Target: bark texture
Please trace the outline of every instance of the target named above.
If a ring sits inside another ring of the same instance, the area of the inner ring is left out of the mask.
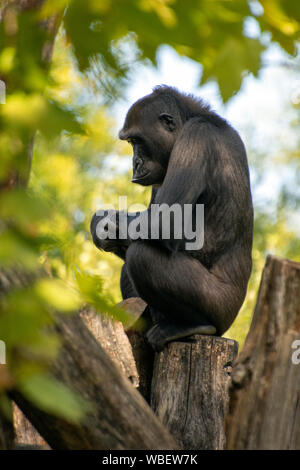
[[[125,376],[130,380],[134,387],[138,387],[139,383],[139,378],[130,343],[121,322],[117,321],[106,315],[100,315],[95,310],[90,307],[86,307],[80,314],[85,323],[94,336],[114,363]]]
[[[27,417],[53,449],[64,449],[68,450],[83,449],[173,449],[177,448],[173,439],[156,417],[142,397],[132,386],[128,379],[121,375],[118,368],[110,359],[85,325],[79,316],[60,316],[56,322],[56,330],[62,342],[62,347],[59,355],[51,367],[52,374],[92,405],[92,409],[81,424],[73,424],[43,411],[37,408],[16,390],[11,393],[13,399]]]
[[[300,364],[293,363],[292,359],[300,361],[300,344],[298,343],[298,355],[293,346],[294,340],[300,340],[300,264],[272,256],[268,256],[263,273],[256,306],[251,327],[242,351],[234,365],[232,377],[230,408],[226,423],[227,437],[227,445],[229,449],[300,449]]]
[[[86,416],[83,422],[76,424],[70,422],[39,409],[25,398],[17,389],[11,389],[10,396],[51,448],[71,450],[80,449],[174,449],[178,448],[174,440],[157,418],[146,402],[110,358],[82,320],[79,315],[57,315],[54,327],[62,344],[59,355],[51,365],[50,370],[55,377],[75,392],[91,405],[91,410]],[[10,290],[12,286],[22,286],[32,282],[32,276],[26,274],[20,269],[15,268],[12,270],[0,271],[0,294],[4,294]]]
[[[162,352],[156,354],[152,384],[151,405],[155,412],[176,439],[179,445],[184,449],[223,449],[225,445],[225,433],[224,424],[228,403],[228,387],[230,380],[231,365],[237,353],[238,345],[234,340],[212,336],[196,335],[188,341],[170,343]]]

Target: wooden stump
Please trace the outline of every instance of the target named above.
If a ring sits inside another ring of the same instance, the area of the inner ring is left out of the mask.
[[[234,340],[212,336],[196,335],[192,339],[180,342],[171,342],[161,353],[156,353],[152,385],[151,406],[162,422],[169,430],[183,449],[223,449],[225,445],[225,436],[224,423],[228,402],[228,386],[230,381],[231,365],[237,353],[238,345]]]
[[[139,377],[139,383],[138,390],[145,400],[150,404],[151,398],[151,385],[153,372],[154,360],[154,356],[155,354],[153,349],[147,341],[143,332],[138,330],[128,330],[127,333],[130,342],[138,373]]]
[[[268,256],[263,274],[252,324],[243,349],[233,367],[232,384],[229,413],[226,423],[228,449],[300,449],[300,364],[295,363],[295,359],[300,358],[300,354],[293,347],[297,346],[294,342],[300,340],[300,263]],[[295,356],[293,363],[293,352]]]

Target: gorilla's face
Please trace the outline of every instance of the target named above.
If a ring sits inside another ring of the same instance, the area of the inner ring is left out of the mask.
[[[156,103],[152,103],[150,98],[146,98],[139,101],[131,107],[128,113],[123,127],[119,134],[120,140],[126,140],[133,146],[133,175],[132,182],[145,186],[157,184],[161,184],[165,177],[170,156],[176,139],[177,131],[175,120],[170,114],[160,112],[161,108],[156,98]]]

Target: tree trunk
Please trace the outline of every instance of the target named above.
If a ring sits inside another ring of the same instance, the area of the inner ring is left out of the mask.
[[[138,387],[139,383],[139,378],[130,343],[121,322],[113,319],[107,315],[103,315],[96,312],[92,307],[86,307],[80,314],[83,320],[96,339],[114,363],[119,369],[122,374],[128,378],[134,387]]]
[[[233,368],[230,408],[226,423],[228,449],[300,449],[300,366],[298,358],[300,357],[300,343],[292,345],[295,340],[300,340],[300,264],[268,255],[264,270],[252,323],[244,347]],[[299,355],[293,358],[293,354],[298,353],[292,348],[298,346]]]
[[[171,436],[155,416],[144,400],[127,379],[120,374],[119,370],[99,345],[79,316],[60,316],[56,322],[56,330],[62,342],[61,352],[50,368],[53,375],[75,392],[87,400],[92,406],[92,410],[81,424],[73,424],[61,418],[56,417],[37,408],[16,390],[12,392],[11,396],[27,417],[53,449],[64,449],[68,450],[83,449],[173,449],[177,447]]]
[[[231,365],[237,353],[238,345],[235,341],[229,339],[211,336],[195,335],[192,339],[179,342],[171,342],[161,353],[156,353],[152,385],[151,406],[162,422],[166,425],[181,447],[185,449],[223,449],[225,445],[225,437],[224,422],[227,410],[228,400],[228,387],[230,380]]]
[[[138,390],[147,402],[150,404],[151,396],[151,385],[153,373],[154,358],[155,354],[153,349],[147,341],[144,333],[145,325],[139,325],[135,323],[134,327],[127,328],[126,332],[130,342],[138,373],[139,377],[139,383]],[[130,311],[135,310],[136,320],[145,312],[147,305],[141,298],[129,298],[122,302],[130,302]],[[144,314],[143,320],[147,321]]]
[[[17,42],[19,32],[17,26],[14,31],[5,25],[9,25],[13,18],[18,25],[17,17],[25,11],[39,10],[42,6],[45,0],[17,0],[13,1],[5,0],[1,2],[0,11],[0,22],[4,22],[4,32],[9,31],[4,37],[4,43],[8,46]],[[23,142],[24,150],[23,154],[19,156],[18,163],[18,168],[11,168],[8,172],[4,179],[0,181],[0,190],[7,190],[12,189],[18,186],[26,186],[29,179],[32,159],[34,140],[34,132],[23,136],[24,140]],[[63,9],[59,13],[37,23],[36,27],[42,29],[45,33],[45,41],[38,45],[40,48],[40,55],[45,69],[47,69],[51,61],[55,38],[63,16]],[[14,417],[16,434],[15,438],[18,443],[27,445],[28,443],[45,445],[43,440],[22,414],[20,410],[17,410],[14,406]],[[9,77],[1,76],[0,78],[4,80],[8,91],[13,91],[15,85],[9,81]]]
[[[139,376],[136,367],[130,343],[121,322],[115,320],[108,316],[97,313],[92,307],[87,306],[80,312],[80,316],[95,338],[103,348],[122,374],[130,380],[134,387],[138,387],[139,383]],[[47,444],[34,427],[14,403],[14,416],[15,438],[17,448],[38,448],[41,446],[45,448]],[[137,307],[141,307],[140,303],[143,302],[143,308],[139,314],[145,309],[145,303],[139,299],[130,299],[122,302],[118,305],[137,317]]]
[[[139,383],[138,390],[145,400],[150,404],[151,398],[151,385],[153,373],[154,360],[155,354],[153,349],[147,341],[143,332],[138,330],[130,329],[127,333],[130,342],[138,373],[139,377]]]
[[[54,449],[74,450],[79,449],[112,449],[174,449],[179,448],[173,439],[154,414],[146,402],[106,353],[87,327],[79,315],[57,315],[55,319],[55,329],[61,342],[61,347],[58,355],[51,365],[50,372],[60,381],[84,399],[89,402],[92,408],[82,423],[74,424],[40,409],[30,402],[16,389],[11,390],[10,395],[27,418],[46,441]],[[32,281],[32,276],[15,269],[7,271],[0,271],[0,291],[3,295],[10,290],[12,286],[25,285]]]

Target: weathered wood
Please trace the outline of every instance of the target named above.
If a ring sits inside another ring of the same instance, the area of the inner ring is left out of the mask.
[[[62,347],[59,355],[53,364],[51,370],[56,377],[92,404],[94,410],[89,413],[81,424],[73,424],[42,411],[29,402],[17,391],[12,392],[12,397],[28,418],[53,449],[64,449],[69,450],[84,449],[172,449],[177,447],[172,438],[153,413],[139,393],[133,388],[129,380],[119,373],[119,369],[110,359],[85,325],[79,316],[61,316],[56,323],[56,330],[62,342]]]
[[[45,441],[40,435],[34,427],[28,420],[14,402],[13,407],[13,419],[15,434],[15,448],[37,448],[41,447],[50,449]]]
[[[178,448],[174,440],[157,418],[143,398],[108,356],[89,330],[79,315],[57,315],[55,319],[55,329],[62,345],[58,355],[51,365],[50,370],[55,377],[91,404],[92,410],[82,423],[74,424],[37,408],[34,404],[30,402],[16,389],[12,389],[10,396],[41,435],[53,449],[125,449],[174,449]],[[0,291],[1,295],[10,290],[12,286],[25,285],[32,281],[32,275],[28,275],[16,268],[12,270],[0,271]]]
[[[151,386],[153,371],[154,362],[154,358],[155,354],[153,349],[147,341],[143,332],[139,330],[130,329],[127,333],[132,349],[138,373],[139,377],[139,383],[138,390],[147,402],[150,404],[151,396]]]
[[[106,315],[98,314],[92,307],[86,306],[79,314],[93,335],[105,351],[122,373],[130,380],[134,387],[139,387],[139,376],[129,341],[121,322],[117,321]],[[18,448],[50,448],[45,441],[16,405],[14,403],[14,417],[15,439]],[[122,302],[118,305],[132,314],[135,321],[139,317],[145,308],[145,304],[141,299],[133,298]]]
[[[143,317],[142,322],[138,321],[143,313],[145,312],[147,305],[141,298],[128,298],[120,304],[124,308],[135,314],[135,319],[136,321],[133,325],[126,329],[126,332],[130,342],[139,377],[139,383],[138,390],[148,403],[150,404],[151,392],[151,384],[153,372],[154,358],[154,351],[146,339],[144,332],[145,328],[145,324],[142,323],[147,320]]]
[[[225,436],[224,423],[228,402],[228,387],[230,380],[231,365],[237,353],[238,346],[236,342],[229,339],[211,336],[196,335],[189,339],[179,342],[172,342],[161,352],[156,354],[153,375],[151,405],[157,415],[170,431],[182,448],[187,449],[223,449],[225,445]]]
[[[250,330],[246,339],[244,347],[233,368],[231,393],[229,413],[226,421],[227,445],[229,449],[300,449],[300,364],[293,364],[292,355],[295,351],[292,347],[293,342],[300,339],[300,264],[272,256],[268,256],[263,273],[256,306]]]
[[[148,403],[150,403],[151,385],[153,371],[154,355],[154,351],[147,341],[144,334],[140,328],[136,323],[146,309],[147,305],[141,298],[133,297],[122,301],[117,305],[131,314],[132,318],[132,322],[127,324],[126,333],[121,322],[115,320],[107,316],[97,314],[91,307],[87,307],[81,312],[81,316],[90,330],[109,356],[120,369],[120,370],[132,383],[138,390]]]
[[[121,373],[125,375],[130,380],[134,387],[138,387],[139,383],[139,376],[137,370],[130,343],[121,322],[117,321],[106,315],[100,315],[91,307],[86,307],[80,314],[89,329],[108,355],[119,369]],[[127,310],[129,311],[130,306]]]

